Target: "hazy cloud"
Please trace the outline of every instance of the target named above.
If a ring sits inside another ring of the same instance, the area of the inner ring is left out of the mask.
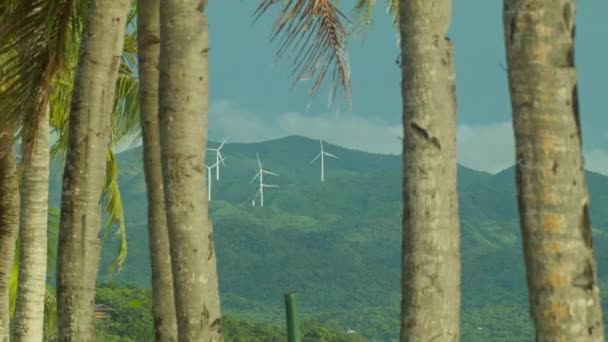
[[[459,163],[463,165],[475,169],[495,173],[500,171],[514,164],[514,141],[511,122],[507,121],[485,125],[459,125],[457,133],[457,155]]]
[[[596,172],[604,174],[604,175],[608,175],[608,151],[599,149],[592,149],[584,153],[584,161],[585,169]]]
[[[230,142],[256,142],[283,137],[289,135],[303,135],[311,138],[322,139],[331,143],[349,148],[378,153],[401,154],[402,125],[390,124],[382,120],[372,119],[353,114],[327,114],[315,116],[294,112],[289,112],[274,116],[263,116],[258,113],[241,108],[228,101],[211,103],[209,114],[209,135],[211,140],[218,141],[228,137]],[[511,122],[506,121],[484,125],[460,125],[457,130],[457,155],[459,163],[473,169],[496,173],[514,164],[514,141]],[[608,150],[595,148],[584,152],[586,169],[608,175]]]
[[[352,114],[327,114],[315,116],[294,112],[289,112],[273,117],[262,116],[256,113],[241,109],[229,102],[225,101],[213,103],[210,107],[209,121],[210,133],[210,138],[217,141],[227,137],[234,142],[255,142],[292,135],[303,135],[311,138],[322,139],[331,143],[355,149],[378,153],[401,154],[401,143],[399,138],[402,134],[401,125],[391,125],[382,120],[370,119]]]

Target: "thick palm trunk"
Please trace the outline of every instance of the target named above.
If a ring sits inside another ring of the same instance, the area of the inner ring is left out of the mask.
[[[19,214],[20,210],[19,189],[19,183],[15,158],[12,140],[0,147],[0,342],[8,342],[9,338],[9,281],[12,270],[15,247],[19,226]]]
[[[144,166],[146,179],[148,206],[148,223],[150,258],[152,271],[153,309],[156,341],[177,341],[177,323],[176,318],[168,231],[167,227],[161,161],[159,117],[158,116],[160,38],[160,0],[138,0],[138,49],[140,88],[140,115],[143,139]]]
[[[96,279],[100,255],[101,242],[99,238],[101,219],[101,200],[105,176],[107,147],[109,142],[110,125],[117,75],[125,32],[129,0],[98,0],[90,2],[84,30],[70,113],[68,151],[64,173],[59,237],[57,275],[57,296],[59,340],[85,342],[95,340],[93,314]]]
[[[588,208],[589,197],[584,176],[577,92],[577,78],[574,60],[574,0],[504,0],[504,22],[508,69],[516,147],[516,178],[521,226],[529,292],[530,310],[536,326],[536,341],[604,341],[604,330]]]
[[[460,236],[457,195],[455,75],[452,43],[446,38],[451,16],[451,0],[402,0],[399,4],[401,45],[404,142],[403,147],[403,269],[402,278],[401,341],[459,341],[460,293]]]
[[[21,181],[21,222],[19,235],[20,239],[20,264],[18,288],[13,330],[15,341],[43,341],[44,313],[44,303],[46,288],[48,203],[49,179],[49,106],[38,120],[34,120],[40,125],[34,129],[35,133],[30,157],[24,158],[23,171]]]
[[[204,161],[207,137],[208,113],[208,43],[207,18],[203,11],[196,10],[200,0],[161,0],[160,87],[160,109],[162,160],[165,198],[167,211],[179,341],[223,341],[221,333],[221,319],[216,262],[212,236],[212,224],[208,216],[208,203],[205,183]]]

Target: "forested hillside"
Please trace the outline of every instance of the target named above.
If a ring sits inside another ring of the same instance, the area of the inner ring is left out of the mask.
[[[325,183],[320,183],[320,164],[309,162],[319,151],[319,141],[297,136],[291,137],[254,144],[226,144],[222,150],[226,163],[218,183],[213,176],[210,211],[218,260],[223,311],[233,317],[283,325],[284,313],[282,294],[288,290],[298,290],[302,313],[322,321],[333,320],[376,341],[394,340],[399,332],[401,221],[401,156],[371,154],[326,144],[325,149],[340,159],[326,159]],[[532,326],[528,318],[526,284],[517,214],[513,167],[495,175],[459,167],[459,189],[462,237],[463,283],[463,341],[532,341]],[[125,270],[114,280],[143,287],[151,287],[146,225],[146,199],[140,147],[118,154],[121,187],[128,231],[129,254]],[[608,177],[587,171],[587,180],[591,196],[591,216],[594,227],[594,240],[602,282],[608,281]],[[256,151],[265,168],[280,175],[265,177],[265,183],[279,185],[280,188],[265,189],[265,207],[250,206],[258,188],[249,182],[257,171]],[[105,248],[99,281],[108,281],[107,268],[116,250],[116,241],[110,241]],[[56,175],[51,192],[52,206],[58,206],[60,177]],[[209,164],[215,162],[215,153],[208,151]],[[218,143],[210,142],[208,147],[215,147]]]

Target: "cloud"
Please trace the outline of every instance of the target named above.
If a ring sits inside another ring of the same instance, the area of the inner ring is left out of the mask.
[[[514,164],[514,140],[511,121],[495,123],[484,125],[459,125],[457,133],[457,155],[459,163],[473,169],[494,173],[498,172]]]
[[[401,154],[401,143],[399,138],[402,134],[401,125],[391,125],[382,120],[370,119],[352,114],[327,114],[314,116],[295,112],[289,112],[273,116],[262,116],[254,112],[241,109],[229,102],[224,101],[211,104],[209,115],[210,139],[218,141],[228,136],[231,142],[257,142],[292,135],[300,135],[327,141],[333,144],[376,153]]]
[[[210,139],[218,141],[227,136],[234,142],[255,142],[292,135],[301,135],[313,138],[320,138],[337,145],[369,152],[392,154],[400,154],[402,150],[401,144],[402,130],[401,124],[390,124],[384,121],[365,117],[354,114],[326,114],[314,116],[295,112],[282,113],[273,117],[264,116],[240,108],[228,101],[214,102],[210,107],[209,121]],[[458,162],[474,169],[492,172],[497,172],[513,164],[513,140],[510,121],[486,125],[464,125],[458,127]]]
[[[597,149],[592,149],[584,152],[584,161],[585,169],[606,175],[608,176],[608,150]]]
[[[400,154],[402,149],[401,144],[402,129],[401,124],[390,124],[381,120],[368,118],[353,114],[335,114],[311,115],[294,112],[289,112],[276,115],[264,115],[238,107],[228,100],[211,103],[209,114],[209,136],[211,140],[220,141],[228,136],[230,142],[257,142],[292,135],[300,135],[327,141],[333,144],[374,153]],[[495,173],[514,165],[514,142],[511,121],[482,125],[460,125],[457,129],[457,156],[459,164],[478,170]],[[596,148],[584,151],[585,169],[608,175],[608,150]]]

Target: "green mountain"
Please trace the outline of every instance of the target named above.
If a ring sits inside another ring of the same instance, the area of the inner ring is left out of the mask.
[[[302,313],[320,320],[334,320],[376,341],[396,340],[399,330],[401,227],[401,156],[373,154],[325,144],[325,149],[340,159],[326,159],[325,183],[320,183],[320,165],[309,161],[319,153],[319,141],[297,136],[291,137],[251,144],[228,143],[221,149],[226,161],[219,182],[213,177],[210,215],[213,220],[223,311],[236,317],[283,324],[284,314],[282,294],[288,290],[298,290]],[[528,341],[532,339],[532,330],[527,311],[527,293],[514,182],[514,168],[493,175],[459,166],[458,174],[462,239],[463,279],[463,341]],[[143,287],[150,287],[150,272],[146,224],[146,200],[141,147],[118,154],[121,187],[128,231],[129,254],[125,270],[114,280]],[[604,261],[608,255],[608,205],[608,177],[587,171],[587,178],[592,200],[590,207],[594,231],[594,241],[602,280],[608,280]],[[280,185],[265,191],[265,207],[250,205],[257,191],[256,183],[249,183],[257,171],[256,151],[265,168],[280,175],[265,177],[265,183]],[[108,280],[106,270],[116,250],[116,241],[109,241],[104,248],[100,281]],[[50,196],[58,207],[60,179],[58,175]],[[215,153],[208,150],[208,165],[215,162]],[[209,142],[208,147],[216,147],[217,143]]]

